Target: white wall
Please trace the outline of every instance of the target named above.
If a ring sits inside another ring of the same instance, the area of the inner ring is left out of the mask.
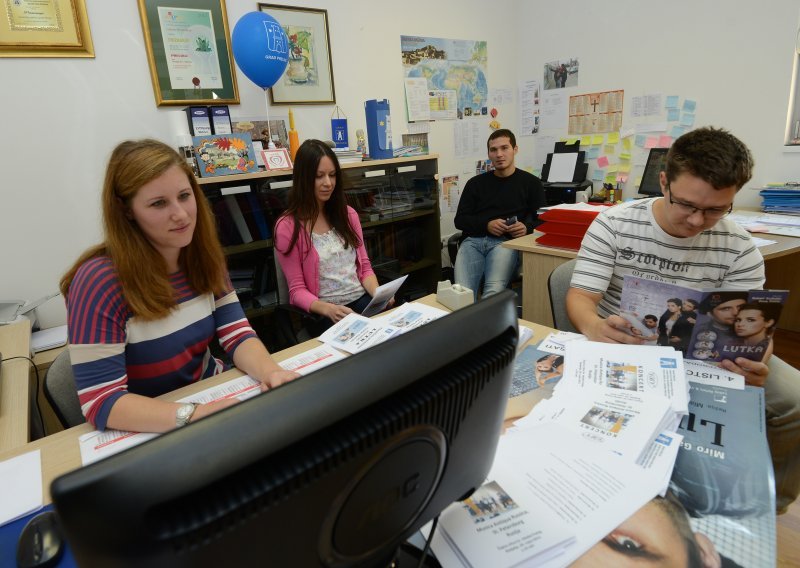
[[[112,148],[123,139],[152,136],[173,144],[165,113],[176,108],[155,106],[137,6],[135,1],[86,0],[96,57],[92,59],[0,59],[0,108],[3,112],[0,151],[5,166],[0,178],[0,299],[36,298],[56,289],[58,279],[84,249],[102,238],[99,199],[105,163]],[[499,0],[493,4],[492,26],[485,26],[486,3],[482,0],[445,0],[434,3],[418,0],[395,4],[362,0],[272,2],[328,9],[328,15],[337,102],[348,117],[350,134],[365,126],[363,101],[374,98],[390,99],[396,146],[406,130],[399,35],[417,35],[489,41],[489,85],[512,87],[516,79],[516,59],[492,56],[497,46],[514,45],[512,0]],[[294,107],[297,129],[302,139],[312,137],[330,139],[330,121],[333,105]],[[265,94],[236,69],[241,105],[231,105],[232,116],[265,116]],[[441,154],[441,171],[454,171],[463,166],[453,158],[452,124],[435,124],[430,135],[432,150]],[[39,312],[44,326],[61,324],[64,320],[63,301],[53,299]],[[227,0],[230,29],[243,14],[256,8],[256,1]],[[271,107],[271,116],[286,115],[286,106]]]
[[[799,10],[795,0],[772,0],[766,4],[742,0],[678,0],[657,5],[633,0],[552,2],[516,0],[451,0],[392,3],[363,0],[292,1],[282,3],[328,9],[337,101],[349,118],[350,134],[364,127],[363,100],[386,97],[391,101],[396,145],[406,128],[398,36],[405,34],[488,41],[490,89],[515,88],[519,79],[540,77],[544,62],[574,56],[580,57],[580,84],[573,93],[625,88],[625,127],[633,127],[628,98],[660,91],[698,101],[697,123],[728,127],[751,147],[757,162],[753,184],[800,178],[799,155],[781,152]],[[151,136],[172,142],[164,113],[175,108],[155,106],[136,2],[86,0],[96,55],[95,59],[0,59],[0,107],[3,113],[0,148],[5,168],[0,180],[0,298],[36,298],[56,289],[58,278],[83,249],[100,240],[99,195],[106,158],[115,144],[123,139]],[[469,171],[475,158],[456,160],[453,150],[452,123],[443,122],[432,125],[431,150],[440,154],[440,174]],[[300,137],[329,138],[330,105],[294,108]],[[264,116],[264,94],[237,71],[241,104],[230,106],[233,116]],[[255,1],[227,0],[230,27],[245,13],[255,8]],[[63,302],[52,300],[42,314],[45,326],[63,323]],[[520,166],[531,166],[536,136],[520,138]],[[518,115],[513,104],[500,108],[500,122],[514,131]],[[743,189],[739,205],[756,205],[758,196]],[[442,221],[443,235],[453,230],[451,215]],[[286,115],[285,107],[272,107],[270,115]],[[566,132],[541,132],[560,136]]]
[[[637,119],[631,116],[631,97],[659,93],[697,100],[696,126],[710,125],[727,128],[748,145],[755,157],[754,179],[737,196],[737,206],[759,206],[760,202],[757,192],[750,189],[767,183],[800,179],[800,153],[784,152],[783,145],[800,4],[793,0],[771,0],[767,3],[744,0],[679,0],[657,3],[634,0],[617,0],[607,3],[585,0],[544,3],[517,1],[520,65],[520,78],[541,76],[543,65],[548,61],[578,57],[580,62],[579,86],[565,89],[567,95],[624,89],[623,128],[634,128],[639,120],[646,122],[666,121],[665,116]],[[627,198],[636,195],[632,176],[623,192]],[[541,135],[565,135],[566,131],[542,131]],[[530,145],[520,146],[520,154],[532,152]]]

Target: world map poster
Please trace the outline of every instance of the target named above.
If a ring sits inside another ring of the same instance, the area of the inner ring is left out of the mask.
[[[452,119],[488,115],[487,52],[487,41],[459,40],[413,36],[401,36],[401,46],[404,75],[407,79],[425,78],[427,85],[427,94],[431,119]]]

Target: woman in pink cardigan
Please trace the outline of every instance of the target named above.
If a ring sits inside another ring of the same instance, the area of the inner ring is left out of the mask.
[[[275,231],[275,250],[288,284],[290,303],[308,312],[322,315],[329,320],[326,329],[352,312],[362,312],[379,286],[365,249],[358,213],[346,204],[340,167],[334,152],[322,141],[310,139],[302,144],[296,154],[293,173],[293,186],[284,215],[277,220]]]

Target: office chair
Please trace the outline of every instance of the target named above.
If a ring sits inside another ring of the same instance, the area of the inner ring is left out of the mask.
[[[47,371],[44,381],[44,394],[61,424],[66,429],[81,424],[86,421],[81,409],[78,397],[68,349],[57,356]]]
[[[555,328],[562,331],[577,332],[568,317],[566,307],[566,294],[569,289],[573,271],[576,263],[576,259],[572,259],[560,265],[553,270],[548,279],[548,290],[550,299],[551,311]]]
[[[289,296],[288,285],[276,253],[273,258],[275,266],[277,299],[278,303],[275,309],[275,318],[281,348],[287,348],[317,336],[316,330],[324,317],[317,314],[312,314],[294,306],[289,303]]]
[[[447,245],[448,255],[453,271],[453,281],[455,281],[455,275],[454,271],[458,250],[463,242],[466,238],[461,231],[457,231],[448,238]],[[521,261],[518,266],[516,274],[513,276],[508,285],[508,289],[517,290],[518,295],[520,293],[522,284]]]

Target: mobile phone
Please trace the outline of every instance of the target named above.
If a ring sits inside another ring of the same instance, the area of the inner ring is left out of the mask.
[[[515,224],[517,221],[517,216],[512,216],[507,218],[506,217],[505,224],[508,226]]]

